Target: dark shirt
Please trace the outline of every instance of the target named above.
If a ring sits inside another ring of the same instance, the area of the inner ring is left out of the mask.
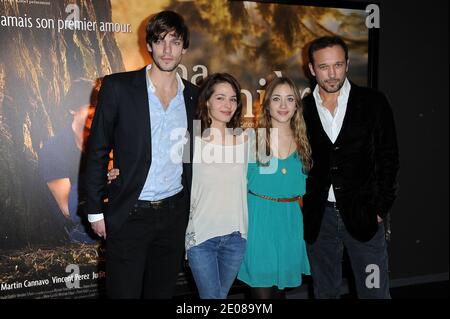
[[[79,204],[83,204],[84,200],[84,192],[79,185],[83,185],[84,173],[84,157],[81,151],[77,148],[73,132],[70,126],[64,130],[49,139],[44,145],[39,154],[39,169],[42,179],[46,183],[58,179],[68,178],[70,180],[71,188],[69,195],[69,211],[73,220],[79,208]]]

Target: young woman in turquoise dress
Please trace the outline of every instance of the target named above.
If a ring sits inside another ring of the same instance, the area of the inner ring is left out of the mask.
[[[252,291],[252,299],[285,298],[284,288],[301,286],[303,274],[310,275],[310,269],[303,234],[303,221],[301,207],[301,197],[305,192],[306,174],[312,165],[311,151],[306,132],[306,127],[302,113],[303,109],[299,92],[292,80],[283,76],[273,80],[267,87],[259,117],[253,162],[250,154],[248,170],[248,228],[247,248],[237,278],[249,285]]]

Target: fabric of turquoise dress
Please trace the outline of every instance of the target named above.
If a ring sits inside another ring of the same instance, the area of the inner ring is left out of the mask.
[[[303,217],[298,202],[276,202],[248,194],[248,235],[246,252],[237,278],[252,287],[269,287],[276,286],[280,289],[300,286],[302,282],[302,274],[310,274],[310,267],[307,255],[303,229]],[[268,166],[262,166],[255,163],[249,163],[248,170],[248,190],[256,194],[265,195],[274,198],[291,198],[305,193],[306,176],[302,171],[302,164],[296,152],[285,159],[272,158]]]

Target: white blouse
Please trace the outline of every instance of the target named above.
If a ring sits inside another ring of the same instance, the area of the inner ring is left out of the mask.
[[[185,243],[186,252],[192,247],[214,237],[226,235],[236,231],[240,231],[242,238],[247,238],[248,213],[247,208],[247,147],[248,142],[236,143],[236,145],[220,145],[206,142],[197,136],[194,141],[193,172],[189,221],[186,232]]]

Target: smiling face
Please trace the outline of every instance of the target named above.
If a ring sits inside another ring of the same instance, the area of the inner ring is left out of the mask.
[[[312,75],[315,77],[320,89],[328,93],[337,93],[342,87],[346,78],[348,70],[348,60],[345,59],[345,52],[340,45],[333,45],[335,46],[328,47],[318,50],[313,53],[313,62],[308,64]]]
[[[211,120],[211,127],[225,126],[232,118],[237,108],[238,103],[237,100],[237,93],[229,83],[225,82],[220,82],[222,83],[218,83],[214,86],[214,90],[211,96],[206,103],[208,110],[208,114]]]
[[[296,110],[296,101],[293,89],[286,82],[275,87],[269,99],[269,108],[271,119],[279,123],[285,123],[290,121]]]
[[[183,41],[180,37],[176,36],[175,30],[165,34],[155,41],[151,43],[151,47],[148,43],[147,48],[151,54],[153,62],[160,71],[167,72],[171,72],[175,70],[181,62],[182,56],[186,53],[186,49],[183,48]]]

